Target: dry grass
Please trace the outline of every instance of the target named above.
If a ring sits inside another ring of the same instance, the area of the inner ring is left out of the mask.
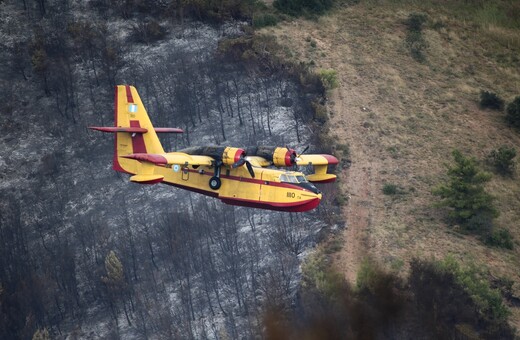
[[[391,267],[404,261],[403,273],[407,272],[406,264],[412,257],[441,258],[450,253],[462,261],[474,261],[489,268],[494,277],[507,276],[515,281],[514,291],[520,297],[520,244],[512,251],[489,248],[474,237],[459,234],[447,226],[440,211],[431,207],[435,199],[430,193],[432,187],[441,181],[445,173],[444,163],[451,161],[451,151],[456,147],[466,154],[482,159],[493,149],[505,144],[520,149],[520,134],[509,129],[503,121],[503,114],[479,109],[477,101],[481,89],[492,90],[508,101],[520,94],[520,47],[518,31],[492,26],[485,27],[461,21],[434,10],[428,10],[429,23],[423,33],[428,44],[425,63],[418,63],[412,59],[404,43],[406,28],[402,22],[418,8],[412,5],[381,5],[373,1],[341,9],[316,21],[295,20],[261,31],[275,37],[295,61],[314,62],[316,69],[332,69],[337,70],[340,86],[330,94],[330,110],[335,113],[330,119],[331,133],[341,143],[349,144],[353,167],[343,172],[342,189],[352,196],[346,211],[348,227],[343,236],[346,244],[335,258],[336,266],[345,271],[348,278],[353,280],[358,259],[368,252]],[[520,242],[520,181],[496,175],[487,188],[497,197],[497,206],[501,213],[496,224],[509,230],[516,240]],[[382,193],[383,183],[394,183],[404,190],[404,194],[389,198]],[[520,311],[513,307],[513,323],[520,329]]]

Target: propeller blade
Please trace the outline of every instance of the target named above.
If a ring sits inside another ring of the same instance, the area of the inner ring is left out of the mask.
[[[242,166],[245,162],[246,164],[246,162],[245,158],[242,157],[230,167],[235,168]]]
[[[255,178],[255,174],[253,168],[253,167],[249,161],[245,161],[246,166],[252,178]]]
[[[309,144],[302,152],[297,155],[299,156],[303,154],[309,149]]]

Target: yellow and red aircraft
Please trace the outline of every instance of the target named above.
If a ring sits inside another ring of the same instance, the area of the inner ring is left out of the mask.
[[[337,164],[338,160],[334,156],[323,154],[297,154],[294,149],[283,147],[258,146],[244,149],[232,147],[209,146],[203,147],[193,147],[175,152],[165,152],[156,133],[182,133],[182,129],[172,128],[154,128],[135,87],[126,85],[118,85],[115,91],[115,123],[113,127],[89,127],[91,129],[115,134],[113,165],[114,170],[131,174],[130,181],[145,184],[163,183],[218,198],[228,204],[283,211],[300,212],[313,209],[319,205],[322,195],[311,182],[325,183],[335,181],[336,175],[327,173],[327,166]],[[313,165],[315,173],[307,176],[300,172],[266,168],[270,166],[281,167],[290,167],[296,165]]]

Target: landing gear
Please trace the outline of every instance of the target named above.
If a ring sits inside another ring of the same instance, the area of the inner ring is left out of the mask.
[[[218,161],[214,163],[214,176],[212,177],[211,178],[209,182],[209,187],[213,190],[218,190],[221,186],[221,181],[220,177],[222,162]]]
[[[210,188],[214,190],[218,190],[221,186],[221,181],[219,177],[218,177],[215,176],[210,179],[209,184]]]

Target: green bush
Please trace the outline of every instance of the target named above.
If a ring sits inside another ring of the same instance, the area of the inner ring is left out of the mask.
[[[498,229],[493,231],[489,234],[485,240],[485,243],[490,246],[494,246],[495,247],[508,249],[513,250],[514,246],[513,238],[509,231],[505,229]]]
[[[383,189],[382,190],[385,195],[394,195],[398,194],[398,189],[397,185],[389,183],[387,183],[383,185]]]
[[[493,319],[500,322],[506,320],[510,313],[506,306],[504,305],[499,291],[491,288],[487,279],[487,273],[473,264],[467,267],[462,267],[451,257],[446,257],[440,264],[441,268],[450,272],[455,276],[457,282],[471,295],[472,299],[479,308],[480,313],[485,317]]]
[[[502,301],[500,293],[497,289],[492,289],[488,280],[488,272],[478,269],[474,264],[464,268],[450,256],[441,261],[427,261],[415,259],[410,263],[410,274],[409,281],[410,289],[416,300],[420,317],[424,325],[430,326],[433,333],[437,338],[470,339],[467,335],[478,334],[478,338],[491,339],[509,339],[514,338],[514,331],[508,324],[509,311]]]
[[[520,96],[518,96],[509,104],[508,105],[506,111],[506,119],[510,125],[511,125],[517,128],[520,128]]]
[[[339,84],[338,79],[337,73],[335,70],[331,69],[324,69],[319,71],[319,76],[324,86],[327,90],[331,90],[338,87]]]
[[[253,19],[253,25],[255,28],[259,28],[271,26],[275,26],[278,22],[278,18],[275,15],[267,13],[263,14],[255,15]]]
[[[504,106],[504,100],[502,99],[495,93],[487,91],[481,91],[480,96],[480,107],[483,108],[487,108],[500,111],[503,110]]]
[[[448,181],[438,186],[432,190],[433,194],[441,197],[441,201],[436,206],[449,208],[449,217],[455,222],[460,224],[464,229],[482,234],[487,233],[492,227],[492,219],[498,216],[498,212],[493,205],[493,197],[485,191],[484,184],[491,179],[491,174],[478,170],[476,159],[463,156],[460,151],[454,150],[452,154],[454,158],[454,164],[448,166]]]
[[[423,24],[427,21],[427,17],[425,14],[421,13],[411,13],[408,17],[405,23],[409,31],[414,31],[419,32],[423,29]]]
[[[422,34],[422,28],[427,19],[426,15],[421,13],[411,13],[405,23],[407,27],[407,32],[405,40],[406,44],[410,51],[412,58],[419,62],[423,62],[427,59],[424,54],[424,51],[428,46]]]
[[[492,150],[488,157],[491,164],[496,168],[497,172],[503,175],[510,175],[513,173],[515,166],[514,159],[516,156],[516,149],[505,146],[501,146],[498,150]]]

